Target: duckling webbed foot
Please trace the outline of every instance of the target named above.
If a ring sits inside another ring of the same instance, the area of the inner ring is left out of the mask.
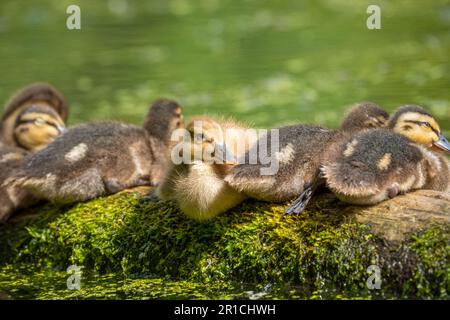
[[[291,215],[293,214],[300,215],[306,207],[311,199],[313,195],[315,190],[315,186],[313,184],[309,184],[311,185],[306,186],[304,190],[298,198],[294,200],[294,201],[286,210],[284,214],[287,215]]]
[[[399,190],[399,185],[396,183],[394,184],[390,187],[387,190],[388,197],[391,199],[398,195],[400,193]]]

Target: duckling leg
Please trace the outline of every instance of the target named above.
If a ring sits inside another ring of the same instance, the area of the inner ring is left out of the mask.
[[[399,185],[397,183],[393,184],[391,187],[390,186],[387,190],[388,197],[391,199],[398,195],[399,193]]]
[[[295,199],[293,203],[286,209],[285,214],[286,215],[291,215],[293,214],[300,215],[306,207],[311,199],[317,187],[317,185],[312,183],[310,184],[306,185],[304,190],[297,199]]]
[[[142,186],[157,186],[157,182],[151,181],[149,176],[141,176],[131,182],[124,184],[119,181],[115,179],[108,179],[104,180],[104,183],[106,191],[111,194],[117,193],[126,189]]]
[[[112,194],[117,193],[127,188],[125,188],[125,187],[116,180],[107,180],[109,181],[104,181],[105,188],[108,193]]]

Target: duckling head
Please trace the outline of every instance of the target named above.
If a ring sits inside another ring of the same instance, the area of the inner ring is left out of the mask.
[[[37,102],[23,111],[17,118],[13,132],[14,138],[18,145],[29,151],[35,152],[42,149],[52,142],[58,136],[66,131],[65,125],[59,114],[54,109],[43,102]]]
[[[182,111],[182,107],[175,101],[167,99],[160,99],[153,102],[147,115],[145,119],[143,127],[154,137],[168,143],[171,135],[174,130],[184,127]]]
[[[26,142],[25,140],[29,140],[27,136],[32,137],[33,133],[29,131],[26,135],[27,128],[23,130],[22,133],[17,131],[17,125],[22,121],[31,124],[30,120],[33,119],[42,122],[36,119],[39,117],[32,116],[27,110],[32,109],[33,113],[44,114],[43,118],[53,118],[52,123],[64,123],[67,118],[69,107],[63,95],[51,85],[44,83],[34,83],[20,90],[15,94],[11,98],[6,105],[5,109],[0,121],[0,138],[5,145],[27,147],[30,151],[37,146],[43,146],[46,142],[44,131],[38,130],[39,134],[34,137],[43,142],[36,144],[30,141]],[[19,117],[24,117],[25,113],[29,113],[25,118],[19,120]],[[23,140],[24,146],[18,142]],[[50,129],[46,133],[55,131]]]
[[[385,111],[378,105],[372,102],[362,102],[353,106],[347,114],[344,119],[340,127],[342,131],[352,132],[367,129],[381,128],[387,126],[389,118],[389,114]]]
[[[200,161],[208,163],[231,165],[237,164],[237,157],[230,151],[225,142],[225,138],[223,130],[219,123],[207,117],[203,117],[201,118],[197,118],[191,121],[186,128],[189,134],[190,151],[191,155],[191,161]]]
[[[450,153],[450,144],[446,138],[444,137],[438,124],[434,117],[422,108],[422,107],[414,105],[406,105],[398,109],[389,121],[389,128],[398,133],[406,137],[413,142],[423,145],[429,148],[436,148]]]

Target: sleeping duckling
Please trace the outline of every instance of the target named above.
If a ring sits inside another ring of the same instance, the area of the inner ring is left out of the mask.
[[[251,144],[255,142],[252,137],[247,135],[244,127],[231,121],[216,121],[206,117],[194,119],[186,128],[188,133],[181,148],[172,149],[172,158],[183,157],[184,161],[174,161],[168,171],[164,180],[157,190],[155,195],[164,200],[174,200],[182,211],[189,217],[200,221],[210,219],[242,202],[246,197],[242,194],[230,188],[223,178],[226,174],[238,162],[238,157],[246,152]],[[244,140],[244,146],[240,149],[237,145]]]
[[[46,148],[36,153],[26,161],[21,170],[9,180],[17,186],[25,188],[38,197],[58,203],[70,203],[89,200],[93,198],[118,192],[128,188],[140,186],[156,186],[162,178],[163,171],[167,164],[172,131],[182,126],[181,108],[176,102],[168,100],[159,100],[152,105],[144,123],[144,128],[117,122],[103,122],[80,125],[72,128],[66,133],[58,138]]]
[[[368,101],[354,106],[343,121],[339,130],[330,130],[319,126],[302,124],[283,127],[279,128],[279,151],[276,158],[279,162],[279,169],[274,175],[261,175],[262,164],[240,164],[234,167],[229,174],[225,177],[225,181],[234,189],[256,199],[271,202],[282,202],[294,199],[303,194],[301,198],[295,201],[305,204],[312,195],[312,190],[322,183],[319,177],[319,171],[323,156],[330,145],[342,136],[355,131],[385,126],[389,115],[377,105]],[[306,198],[303,192],[308,189]],[[270,145],[271,138],[266,144]]]
[[[22,164],[26,156],[43,148],[53,141],[56,137],[65,131],[64,120],[67,116],[68,106],[61,94],[52,87],[45,84],[34,84],[20,91],[13,97],[7,105],[0,126],[2,141],[0,141],[0,222],[4,222],[18,209],[27,207],[35,203],[36,199],[30,194],[21,188],[8,185],[1,186]]]
[[[361,102],[353,105],[345,115],[339,129],[342,132],[351,133],[367,129],[382,128],[388,125],[389,114],[385,111],[378,105],[372,102]]]
[[[0,140],[6,145],[22,148],[34,152],[40,150],[52,141],[65,130],[65,123],[68,113],[68,105],[64,97],[56,89],[49,85],[37,83],[26,87],[13,96],[7,104],[0,123]]]
[[[450,153],[450,143],[444,138],[436,121],[431,115],[419,106],[403,106],[392,117],[389,122],[389,129],[380,129],[361,133],[343,140],[332,147],[325,160],[322,170],[328,188],[336,194],[339,199],[348,203],[366,205],[375,204],[403,193],[418,189],[428,189],[450,192],[450,163],[444,156],[432,150],[438,148]]]

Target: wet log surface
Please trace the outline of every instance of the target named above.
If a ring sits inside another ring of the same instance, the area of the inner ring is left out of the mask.
[[[318,196],[313,202],[309,210],[320,209],[332,215],[335,214],[340,218],[355,219],[360,223],[369,225],[372,231],[388,240],[397,241],[403,240],[407,234],[423,230],[433,224],[445,225],[449,225],[450,221],[450,194],[445,192],[441,192],[429,190],[419,190],[407,194],[398,196],[394,198],[372,206],[359,206],[349,205],[341,202],[331,194],[323,194]]]

